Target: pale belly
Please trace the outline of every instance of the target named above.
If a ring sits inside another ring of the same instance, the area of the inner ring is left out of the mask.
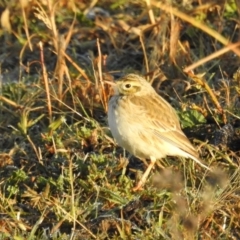
[[[167,155],[173,155],[183,155],[178,153],[179,149],[165,141],[157,137],[153,132],[150,126],[146,125],[141,119],[141,111],[136,114],[136,110],[133,116],[131,111],[125,111],[125,108],[118,109],[118,112],[113,106],[112,109],[109,105],[109,109],[108,120],[110,129],[114,138],[119,145],[124,148],[132,154],[140,158],[148,158],[153,157],[157,159],[163,158]]]

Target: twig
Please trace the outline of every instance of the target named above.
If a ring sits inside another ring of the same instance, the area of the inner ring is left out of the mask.
[[[188,72],[209,61],[218,57],[222,55],[230,50],[233,50],[239,46],[240,46],[240,42],[236,42],[238,43],[233,43],[228,45],[221,49],[211,54],[206,57],[201,59],[195,63],[191,64],[191,65],[186,67],[183,71],[186,72]]]
[[[103,79],[102,72],[102,56],[99,40],[97,37],[98,56],[98,62],[97,64],[98,68],[99,78],[101,85],[103,100],[103,106],[105,110],[106,112],[107,110],[107,100],[106,100],[107,98],[105,92]]]
[[[42,70],[42,74],[44,82],[45,89],[47,98],[47,102],[49,117],[49,121],[51,125],[52,119],[52,108],[50,94],[49,86],[48,81],[48,77],[45,65],[44,60],[43,45],[42,42],[39,42],[40,54],[40,59]]]
[[[196,83],[202,86],[207,92],[210,96],[213,102],[217,108],[220,114],[222,114],[223,120],[223,121],[226,125],[227,120],[226,115],[218,100],[216,96],[208,84],[205,79],[201,78],[200,77],[195,75],[191,72],[189,72],[187,73],[189,77],[193,79]]]
[[[216,31],[212,29],[205,24],[198,21],[186,14],[171,6],[166,5],[161,2],[154,1],[150,1],[152,5],[161,9],[176,16],[185,21],[191,23],[191,25],[192,25],[200,29],[205,32],[209,35],[223,44],[226,45],[230,44],[229,40],[225,38],[220,34]],[[239,57],[240,55],[240,50],[235,48],[233,49],[232,49]]]

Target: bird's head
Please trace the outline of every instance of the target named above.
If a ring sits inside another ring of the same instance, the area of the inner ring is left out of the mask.
[[[150,84],[142,77],[138,75],[134,74],[129,74],[127,75],[126,75],[115,82],[111,82],[105,81],[107,84],[111,84],[113,86],[115,93],[115,95],[122,95],[129,96],[134,95],[139,96],[151,93],[153,91],[154,91]]]

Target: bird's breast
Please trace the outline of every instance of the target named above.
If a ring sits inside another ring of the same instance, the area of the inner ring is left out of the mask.
[[[130,141],[137,135],[138,123],[137,125],[136,117],[141,117],[135,115],[136,113],[136,109],[134,109],[134,105],[129,101],[127,97],[120,97],[122,96],[117,97],[113,96],[110,100],[108,110],[108,120],[109,126],[113,136],[119,145],[129,150],[129,146],[132,145]]]

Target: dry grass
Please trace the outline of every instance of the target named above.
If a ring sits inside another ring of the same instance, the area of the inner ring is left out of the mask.
[[[240,80],[238,68],[239,50],[238,12],[237,3],[226,1],[209,2],[205,4],[200,1],[172,1],[172,5],[151,0],[141,1],[65,1],[23,1],[0,2],[1,13],[1,25],[0,36],[3,47],[1,53],[0,117],[0,207],[1,211],[0,226],[0,239],[188,239],[240,239],[239,215],[240,211],[240,185],[239,162],[240,158],[239,105]],[[103,79],[111,80],[129,72],[141,73],[154,84],[155,89],[177,109],[183,126],[188,136],[193,140],[203,159],[214,171],[209,173],[188,160],[168,157],[161,162],[166,168],[156,167],[142,192],[134,193],[132,188],[146,166],[138,159],[125,157],[125,152],[114,144],[108,129],[106,119],[107,102],[112,91],[103,85]]]

